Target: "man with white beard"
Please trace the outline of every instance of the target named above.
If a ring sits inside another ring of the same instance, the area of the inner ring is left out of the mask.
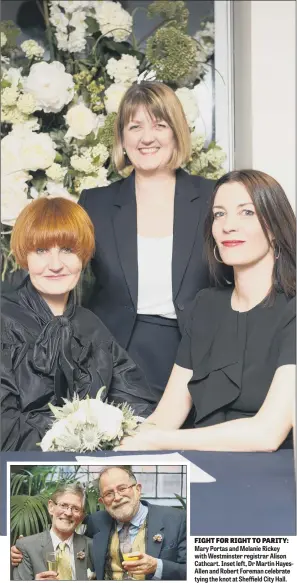
[[[142,487],[128,467],[114,466],[109,466],[102,471],[99,477],[100,502],[104,503],[105,509],[88,516],[86,536],[93,537],[93,557],[97,580],[142,580],[146,579],[159,580],[186,580],[186,514],[184,510],[150,504],[140,499]]]

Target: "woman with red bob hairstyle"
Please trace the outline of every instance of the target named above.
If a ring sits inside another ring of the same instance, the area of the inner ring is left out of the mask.
[[[116,402],[130,402],[136,414],[146,416],[151,410],[150,405],[149,388],[141,372],[127,354],[116,342],[98,317],[76,303],[76,288],[83,269],[93,254],[95,245],[93,225],[86,212],[78,204],[63,198],[41,198],[28,204],[17,219],[11,238],[11,248],[20,266],[28,271],[28,275],[18,289],[2,297],[2,347],[1,420],[2,450],[31,450],[38,449],[37,443],[41,441],[51,422],[51,412],[48,404],[63,405],[63,398],[72,398],[75,393],[81,398],[94,397],[102,386],[106,387],[103,398]]]

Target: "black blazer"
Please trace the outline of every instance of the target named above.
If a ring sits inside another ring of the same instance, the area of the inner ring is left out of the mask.
[[[162,559],[163,565],[162,580],[186,580],[186,514],[184,510],[175,508],[153,505],[145,501],[140,502],[148,507],[146,542],[146,553],[151,556]],[[103,580],[104,576],[104,570],[109,538],[112,529],[114,525],[114,519],[104,510],[92,514],[88,516],[86,535],[94,539],[93,548],[93,558],[96,574],[98,580]],[[155,534],[160,534],[163,539],[159,542],[154,540]],[[147,576],[148,580],[153,576]]]
[[[89,215],[95,227],[96,251],[92,263],[92,269],[96,282],[90,298],[87,307],[97,314],[122,346],[127,348],[137,314],[138,276],[137,251],[137,215],[135,189],[135,173],[133,172],[130,176],[106,187],[92,189],[83,191],[79,202]],[[190,175],[180,168],[176,173],[176,182],[174,214],[172,272],[173,300],[181,332],[184,325],[184,310],[199,290],[209,286],[207,262],[203,257],[203,227],[207,204],[214,186],[214,181],[197,176]]]

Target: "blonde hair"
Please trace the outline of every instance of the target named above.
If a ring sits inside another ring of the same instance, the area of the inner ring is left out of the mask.
[[[169,125],[173,132],[176,144],[171,158],[168,163],[168,169],[175,169],[188,162],[191,155],[191,141],[190,132],[182,105],[173,90],[165,84],[158,82],[143,82],[139,84],[135,83],[129,88],[122,98],[115,123],[114,134],[114,142],[112,155],[113,163],[119,172],[125,168],[128,164],[127,158],[124,153],[123,142],[123,132],[125,127],[133,117],[138,107],[143,106],[148,112],[150,116],[159,120],[163,120]]]

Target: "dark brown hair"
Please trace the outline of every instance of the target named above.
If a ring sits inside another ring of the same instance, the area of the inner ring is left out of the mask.
[[[248,169],[246,170],[234,170],[224,175],[216,182],[213,194],[211,198],[204,228],[205,250],[211,275],[215,284],[219,286],[225,286],[229,283],[234,283],[233,268],[217,261],[214,256],[215,241],[212,234],[213,214],[213,206],[215,197],[218,190],[223,184],[240,182],[246,189],[254,204],[257,215],[265,236],[271,246],[269,232],[273,237],[273,245],[277,251],[278,257],[275,261],[273,272],[273,283],[270,296],[272,300],[276,291],[283,291],[287,297],[295,297],[296,289],[296,220],[293,210],[283,189],[275,179],[261,171]]]
[[[100,481],[102,476],[109,471],[113,469],[119,469],[127,473],[130,479],[131,480],[136,483],[137,483],[137,481],[136,477],[130,468],[126,466],[108,466],[106,467],[100,471],[98,479],[99,493],[100,491]]]

